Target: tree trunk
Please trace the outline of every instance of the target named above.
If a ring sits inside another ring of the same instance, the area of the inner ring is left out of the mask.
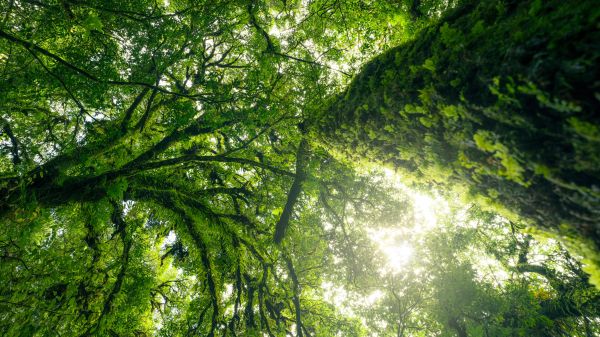
[[[334,150],[355,158],[390,164],[420,184],[465,188],[474,200],[495,208],[508,217],[519,216],[541,226],[555,229],[574,228],[581,235],[594,240],[596,252],[600,246],[600,86],[599,74],[600,36],[597,24],[600,13],[596,1],[470,1],[424,31],[411,42],[394,48],[370,61],[345,92],[313,121],[321,140]]]

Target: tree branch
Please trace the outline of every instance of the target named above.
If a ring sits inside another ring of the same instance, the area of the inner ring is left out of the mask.
[[[50,58],[74,72],[86,78],[95,82],[124,86],[140,86],[153,89],[167,94],[184,97],[192,99],[197,99],[203,96],[203,94],[188,95],[188,94],[170,91],[157,85],[143,82],[132,81],[106,80],[101,79],[87,71],[69,62],[57,55],[31,42],[26,41],[9,34],[0,28],[0,37],[20,45],[29,50],[33,50]]]
[[[283,251],[282,256],[286,264],[290,277],[292,281],[293,302],[295,310],[296,325],[297,337],[303,337],[302,326],[301,314],[300,297],[300,290],[299,285],[298,278],[291,260]]]
[[[274,238],[274,242],[278,244],[281,243],[285,235],[286,230],[289,225],[290,218],[293,212],[294,205],[295,205],[302,190],[302,184],[306,179],[307,175],[305,171],[306,167],[306,163],[305,163],[308,150],[308,144],[307,140],[303,138],[299,145],[296,157],[296,173],[291,187],[288,193],[288,197],[280,218],[275,228]]]
[[[268,170],[286,176],[295,177],[296,175],[288,171],[266,164],[245,158],[233,157],[226,157],[222,155],[210,156],[200,156],[192,154],[158,161],[145,163],[134,167],[127,167],[130,165],[126,165],[122,170],[117,170],[116,172],[122,171],[124,173],[132,173],[149,170],[167,167],[179,164],[191,162],[211,162],[232,163],[236,163],[244,165],[248,165]]]
[[[19,142],[12,131],[12,130],[8,121],[3,118],[0,118],[0,123],[4,124],[3,125],[3,129],[4,133],[8,136],[10,140],[12,145],[11,148],[12,159],[13,163],[15,166],[21,163],[21,159],[19,155]]]
[[[114,300],[121,290],[125,277],[130,256],[129,255],[133,241],[127,230],[127,226],[123,217],[123,210],[121,205],[116,202],[113,202],[113,211],[111,215],[111,220],[115,225],[120,236],[123,246],[123,251],[121,257],[120,269],[116,279],[110,292],[104,301],[103,308],[95,324],[89,327],[81,336],[90,336],[96,333],[102,321],[112,309]]]
[[[201,119],[196,119],[188,126],[183,129],[175,130],[167,136],[124,166],[125,169],[132,168],[151,159],[158,154],[168,149],[171,144],[177,141],[187,138],[187,137],[210,133],[215,131],[223,127],[234,124],[234,121],[227,121],[217,126],[207,126],[201,127]]]
[[[346,76],[351,76],[351,74],[341,70],[333,68],[329,66],[322,64],[318,62],[297,57],[286,54],[280,52],[273,42],[271,36],[259,25],[256,17],[254,5],[251,1],[247,6],[247,11],[249,15],[249,23],[262,35],[266,42],[267,46],[264,52],[269,53],[273,55],[285,58],[295,61],[329,69],[340,73]]]
[[[121,134],[126,134],[133,113],[142,101],[145,96],[150,89],[149,87],[146,87],[142,89],[142,90],[136,97],[132,103],[129,107],[125,112],[125,114],[121,122],[120,131],[121,129]]]

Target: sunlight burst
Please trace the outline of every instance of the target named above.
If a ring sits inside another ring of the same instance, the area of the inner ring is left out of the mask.
[[[385,274],[391,273],[395,274],[403,270],[413,256],[414,250],[412,246],[408,242],[403,240],[405,233],[401,228],[396,228],[392,229],[389,228],[385,229],[371,230],[369,236],[377,245],[379,251],[385,258],[387,262],[380,270],[380,273]]]
[[[408,243],[404,242],[399,245],[381,245],[380,249],[387,259],[391,272],[395,273],[400,272],[411,259],[414,250]]]

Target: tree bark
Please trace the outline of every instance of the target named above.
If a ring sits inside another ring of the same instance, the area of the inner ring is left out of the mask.
[[[526,219],[540,226],[553,229],[574,228],[578,234],[595,242],[597,252],[600,245],[600,111],[599,77],[600,35],[595,22],[599,15],[595,1],[551,1],[469,1],[423,32],[413,41],[392,49],[369,62],[348,88],[312,121],[319,138],[337,153],[344,153],[353,159],[364,159],[389,164],[424,185],[465,187],[473,199],[494,207],[509,217]]]

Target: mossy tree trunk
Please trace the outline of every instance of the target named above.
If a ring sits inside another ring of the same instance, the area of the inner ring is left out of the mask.
[[[596,243],[596,252],[600,246],[600,112],[599,71],[600,41],[599,26],[600,11],[596,1],[553,1],[470,1],[424,31],[412,42],[397,47],[369,62],[345,92],[315,122],[320,138],[332,148],[354,157],[390,164],[424,184],[467,187],[474,198],[547,228],[572,229]]]

